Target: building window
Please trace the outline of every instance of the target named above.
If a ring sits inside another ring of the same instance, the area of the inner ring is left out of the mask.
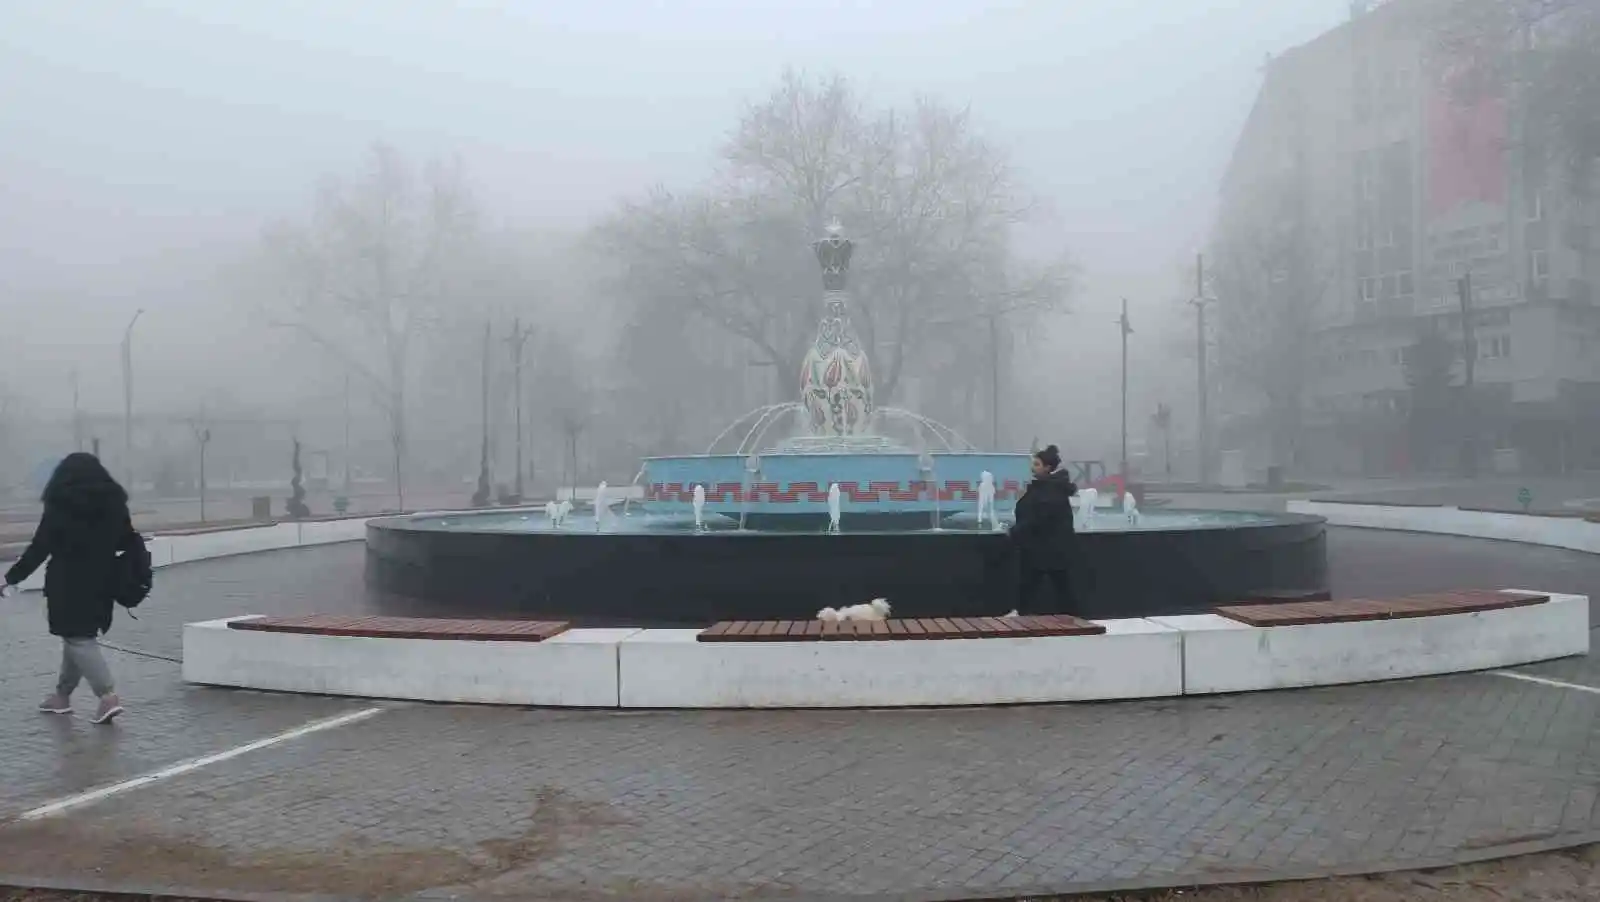
[[[1529,269],[1530,281],[1536,284],[1542,284],[1548,282],[1550,275],[1549,251],[1541,250],[1530,251],[1529,260]]]
[[[1413,297],[1415,294],[1415,289],[1413,275],[1412,271],[1402,271],[1397,274],[1397,297]]]
[[[1544,217],[1543,198],[1543,192],[1536,190],[1529,193],[1528,200],[1528,221],[1533,222],[1542,221]]]
[[[1378,279],[1371,277],[1364,277],[1360,279],[1360,290],[1359,297],[1362,302],[1369,303],[1377,302],[1378,296]]]
[[[1511,354],[1511,341],[1510,336],[1496,336],[1476,343],[1479,359],[1508,359]]]

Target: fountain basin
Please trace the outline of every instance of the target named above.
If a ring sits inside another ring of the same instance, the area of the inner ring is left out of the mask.
[[[888,597],[898,617],[997,616],[1015,608],[1016,562],[1008,535],[980,528],[968,512],[949,517],[941,530],[793,531],[739,530],[733,517],[708,516],[708,532],[697,533],[690,517],[650,514],[611,518],[604,533],[576,513],[563,529],[552,529],[540,513],[422,515],[374,520],[367,527],[367,579],[383,591],[427,600],[430,609],[465,615],[499,614],[571,620],[582,625],[696,626],[724,619],[810,619],[819,608]],[[1094,531],[1079,533],[1073,614],[1096,620],[1192,613],[1264,592],[1319,592],[1327,589],[1325,523],[1319,516],[1165,510],[1145,513],[1135,529],[1110,513],[1101,516]]]

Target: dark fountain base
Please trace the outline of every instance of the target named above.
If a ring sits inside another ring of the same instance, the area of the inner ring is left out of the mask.
[[[374,521],[368,527],[367,580],[380,591],[418,599],[432,612],[562,618],[585,624],[696,625],[727,619],[810,619],[821,609],[889,597],[897,617],[999,616],[1016,607],[1016,560],[1006,535],[984,532],[738,533],[617,533],[471,530],[468,515],[446,530],[419,517]],[[1278,515],[1249,524],[1183,529],[1080,532],[1071,614],[1106,619],[1204,612],[1215,605],[1273,593],[1313,593],[1327,589],[1325,524],[1317,517]]]

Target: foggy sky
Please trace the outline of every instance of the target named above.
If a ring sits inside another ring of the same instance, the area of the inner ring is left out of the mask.
[[[0,381],[23,390],[81,366],[87,405],[113,410],[120,396],[116,349],[129,313],[140,306],[140,395],[154,403],[187,403],[196,366],[227,366],[248,388],[265,372],[272,345],[248,347],[248,328],[212,273],[221,257],[247,249],[266,219],[303,211],[317,176],[354,170],[371,141],[387,140],[412,156],[459,152],[494,221],[522,226],[579,229],[624,196],[658,183],[685,186],[704,176],[744,104],[764,96],[785,66],[852,77],[875,102],[896,103],[922,92],[972,106],[985,133],[1007,149],[1055,211],[1029,244],[1070,247],[1085,268],[1086,290],[1075,307],[1096,322],[1121,294],[1133,295],[1136,314],[1170,309],[1174,266],[1202,242],[1221,170],[1257,87],[1262,60],[1338,22],[1345,0],[987,2],[983,0],[748,2],[741,0],[599,0],[595,4],[340,0],[55,2],[0,4]]]

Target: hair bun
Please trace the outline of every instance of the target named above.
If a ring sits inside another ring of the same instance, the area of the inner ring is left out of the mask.
[[[1054,444],[1049,444],[1044,450],[1048,453],[1059,455],[1059,451],[1058,447]]]

